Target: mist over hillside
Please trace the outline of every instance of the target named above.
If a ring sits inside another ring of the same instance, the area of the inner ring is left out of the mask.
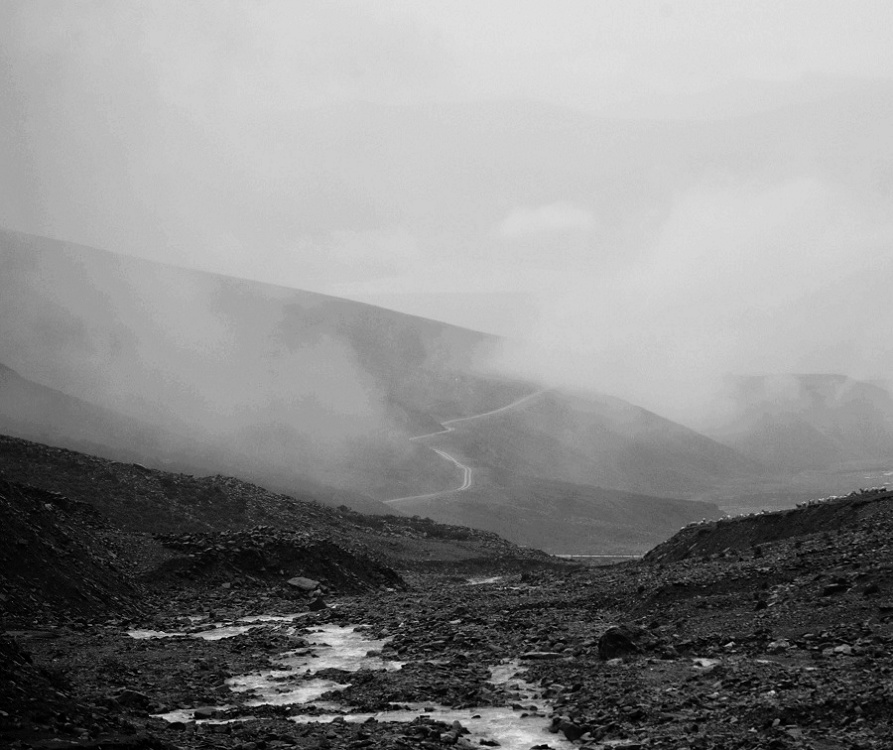
[[[660,750],[890,750],[893,746],[893,306],[893,3],[876,0],[791,0],[754,3],[707,0],[388,0],[384,2],[4,0],[0,3],[0,746],[182,750],[551,748],[563,745]]]
[[[8,232],[0,234],[2,341],[0,348],[0,430],[8,434],[150,466],[200,474],[233,473],[271,488],[369,512],[420,513],[438,519],[457,478],[453,459],[435,449],[440,445],[468,459],[477,472],[463,512],[447,511],[450,520],[500,532],[518,542],[565,551],[644,549],[680,525],[717,512],[714,505],[670,503],[660,512],[653,497],[630,498],[630,509],[618,511],[616,488],[678,499],[750,470],[746,461],[707,438],[618,399],[538,391],[538,386],[494,371],[490,362],[500,342],[495,337],[336,298],[168,266],[66,243]],[[521,498],[529,487],[537,489],[514,525],[499,523],[501,497]],[[535,520],[566,492],[584,499],[574,513],[559,512],[549,530]],[[413,440],[420,435],[445,432],[443,425],[458,420],[468,425],[441,443]],[[380,501],[432,494],[436,502],[382,505]],[[642,515],[630,510],[644,502],[652,510]]]
[[[850,462],[888,462],[893,454],[893,397],[888,389],[835,374],[792,374],[769,376],[729,377],[721,414],[716,414],[713,436],[742,453],[773,467],[791,470],[825,468]]]
[[[522,410],[509,411],[489,420],[464,424],[440,440],[439,444],[452,447],[460,454],[501,469],[582,484],[596,485],[629,491],[676,497],[694,494],[728,478],[759,475],[762,467],[713,440],[658,415],[619,399],[605,395],[548,391],[539,399]]]
[[[436,306],[452,293],[467,295],[462,323],[481,330],[507,325],[515,339],[503,351],[503,366],[522,377],[608,392],[692,426],[705,415],[700,401],[729,372],[838,372],[857,378],[883,377],[893,366],[886,349],[872,345],[892,324],[885,310],[844,301],[890,283],[893,224],[888,210],[893,174],[893,89],[887,81],[856,81],[800,98],[795,84],[767,110],[716,120],[624,120],[525,99],[454,103],[347,102],[310,108],[276,108],[251,116],[209,104],[197,111],[160,101],[123,143],[147,177],[136,184],[48,121],[28,165],[19,152],[5,156],[12,174],[27,171],[55,208],[51,225],[26,212],[6,226],[154,259],[353,299],[382,300],[428,318],[448,316],[450,305]],[[523,326],[489,319],[487,299],[513,294]],[[115,190],[128,209],[108,222],[104,195]],[[87,115],[99,144],[110,126]],[[85,162],[103,165],[99,173],[84,168]]]
[[[721,400],[706,392],[701,410],[712,415],[704,434],[613,395],[521,379],[503,356],[512,341],[348,300],[171,266],[18,233],[2,232],[0,236],[0,364],[0,429],[7,434],[118,459],[198,474],[231,473],[277,490],[374,513],[411,513],[492,530],[516,542],[562,552],[643,551],[683,524],[719,514],[715,503],[730,508],[793,503],[811,494],[836,492],[854,479],[833,472],[866,461],[883,472],[892,445],[890,392],[840,376],[738,377]],[[549,360],[546,352],[529,350],[532,365]]]
[[[282,492],[313,490],[380,512],[438,511],[447,502],[480,519],[514,497],[534,515],[533,504],[558,509],[562,491],[575,499],[571,528],[606,518],[616,493],[743,507],[785,502],[859,479],[887,472],[890,411],[882,392],[843,401],[724,392],[729,376],[766,373],[827,373],[862,383],[890,381],[893,316],[882,301],[893,278],[893,85],[883,9],[854,13],[777,6],[756,11],[570,3],[550,10],[522,7],[393,4],[356,7],[197,3],[143,11],[126,7],[11,3],[0,10],[0,45],[4,50],[0,152],[0,347],[0,427],[20,436],[194,473],[231,472]],[[677,503],[673,524],[707,511]],[[545,396],[521,409],[501,410],[545,388]]]
[[[352,302],[138,260],[78,246],[4,232],[0,252],[1,361],[34,384],[28,392],[19,380],[5,379],[7,401],[19,409],[16,417],[7,409],[7,418],[21,425],[30,406],[36,410],[32,421],[45,423],[42,432],[22,436],[82,441],[74,447],[112,446],[123,447],[215,471],[235,470],[284,488],[303,479],[375,496],[389,496],[405,487],[438,487],[449,481],[449,470],[437,456],[407,440],[415,431],[437,425],[436,418],[489,408],[524,392],[525,385],[472,374],[474,360],[492,341],[486,336]],[[64,419],[52,404],[64,393],[86,403],[71,407],[77,415],[94,406],[90,420]],[[37,383],[60,394],[37,393]],[[115,440],[130,429],[130,440]]]

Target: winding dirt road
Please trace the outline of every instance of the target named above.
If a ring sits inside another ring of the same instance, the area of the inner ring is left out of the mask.
[[[431,447],[437,454],[456,465],[463,473],[462,483],[457,487],[425,494],[384,500],[384,504],[393,505],[414,500],[431,498],[466,491],[473,486],[474,470],[460,461],[454,456],[443,450]],[[442,422],[443,429],[435,432],[412,437],[410,441],[417,441],[452,432],[455,424],[489,417],[513,409],[545,393],[547,389],[542,389],[516,400],[502,407],[479,414],[449,420]]]

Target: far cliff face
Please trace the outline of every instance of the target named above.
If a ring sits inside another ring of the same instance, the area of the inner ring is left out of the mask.
[[[726,419],[709,433],[742,453],[773,467],[791,470],[822,468],[848,462],[882,460],[893,462],[893,398],[888,390],[880,386],[835,374],[797,374],[793,375],[753,376],[730,379],[726,393]]]

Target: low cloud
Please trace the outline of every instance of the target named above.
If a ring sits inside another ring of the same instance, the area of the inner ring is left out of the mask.
[[[500,367],[538,380],[612,393],[692,425],[704,418],[712,394],[727,373],[839,372],[860,377],[877,377],[893,370],[893,349],[883,346],[893,315],[881,305],[870,304],[893,279],[893,220],[883,208],[864,201],[843,186],[826,180],[796,178],[774,183],[708,184],[681,194],[647,247],[609,274],[580,276],[569,272],[550,281],[550,291],[539,299],[540,319],[524,343],[507,344]]]
[[[594,227],[594,217],[591,211],[569,203],[559,202],[532,208],[517,208],[509,213],[497,226],[497,232],[500,236],[508,238],[526,237],[531,235],[573,232],[586,232]]]
[[[382,451],[404,452],[405,438],[389,417],[380,385],[363,367],[349,341],[338,337],[325,312],[311,309],[319,301],[265,286],[262,294],[248,281],[196,273],[70,246],[54,246],[45,241],[0,233],[0,270],[16,282],[4,285],[0,303],[0,361],[30,379],[135,419],[147,432],[179,436],[195,446],[196,456],[182,456],[200,462],[207,453],[216,455],[216,470],[279,470],[281,474],[309,476],[330,484],[343,477],[355,482],[373,443]]]

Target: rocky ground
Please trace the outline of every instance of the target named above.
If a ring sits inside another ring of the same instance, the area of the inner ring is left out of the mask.
[[[4,545],[3,615],[0,654],[0,742],[10,747],[167,748],[265,750],[276,748],[466,748],[494,742],[424,709],[445,706],[482,713],[503,705],[518,719],[540,721],[542,732],[528,747],[721,749],[864,750],[893,747],[893,502],[887,493],[861,494],[817,512],[814,507],[753,519],[712,523],[687,529],[643,559],[599,568],[568,564],[499,546],[500,553],[461,560],[414,554],[401,560],[371,553],[389,547],[383,535],[374,548],[303,537],[260,527],[150,536],[115,536],[117,527],[74,503],[18,482],[3,485],[6,528],[19,535]],[[319,698],[325,705],[248,706],[254,693],[234,693],[226,680],[273,666],[282,652],[312,653],[315,628],[351,624],[371,639],[387,639],[380,654],[403,668],[317,674],[341,685]],[[371,713],[396,705],[418,705],[422,717],[401,723],[384,721],[297,723],[294,717],[336,709]],[[299,615],[215,640],[192,636],[217,624],[247,626],[246,616]],[[31,568],[68,567],[77,572],[29,590],[21,561],[37,545]],[[490,668],[517,662],[532,692],[492,682]],[[134,639],[133,630],[182,633],[174,637]],[[470,573],[496,579],[470,586]],[[174,722],[155,715],[184,709]]]

